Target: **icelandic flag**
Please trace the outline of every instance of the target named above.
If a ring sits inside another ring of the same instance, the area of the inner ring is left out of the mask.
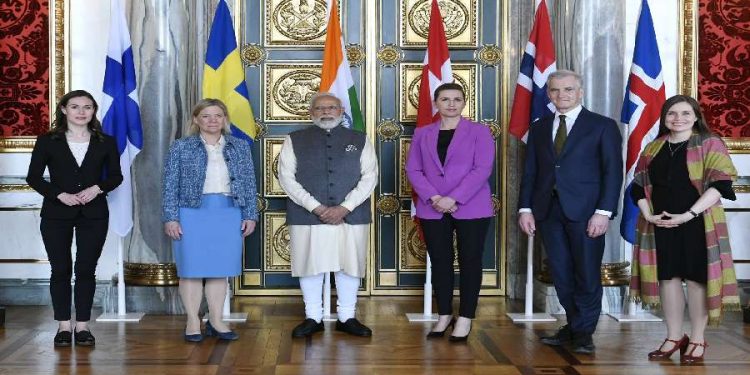
[[[537,7],[535,19],[521,63],[514,96],[514,102],[512,107],[509,125],[509,132],[524,142],[526,141],[530,124],[540,118],[554,114],[555,109],[548,97],[546,84],[548,76],[556,70],[556,58],[549,17],[545,0],[541,0]]]
[[[233,27],[231,15],[226,0],[221,0],[217,6],[208,40],[203,75],[202,94],[203,98],[213,98],[221,100],[228,108],[232,135],[244,139],[251,145],[257,133],[257,129],[249,99],[249,93],[246,85],[243,65],[241,61]]]
[[[337,0],[328,0],[328,21],[327,34],[323,54],[322,76],[319,91],[331,93],[341,100],[344,110],[345,126],[357,131],[366,132],[357,94],[351,72],[350,65],[345,52],[344,42],[339,21]]]
[[[120,0],[111,0],[111,18],[108,48],[103,86],[104,97],[102,101],[101,111],[104,115],[102,122],[104,132],[116,139],[123,177],[123,181],[120,186],[108,194],[108,200],[110,211],[110,229],[119,236],[126,236],[133,226],[132,181],[130,171],[133,160],[143,147],[143,138],[131,41],[123,7]]]
[[[645,146],[656,138],[659,130],[660,110],[666,99],[665,90],[662,74],[662,67],[651,14],[647,1],[643,0],[636,33],[633,60],[626,88],[624,101],[621,114],[621,120],[626,126],[627,144],[625,190],[623,201],[623,214],[620,228],[622,237],[630,243],[634,243],[637,218],[639,214],[639,210],[630,197],[634,175],[634,171],[640,154]]]

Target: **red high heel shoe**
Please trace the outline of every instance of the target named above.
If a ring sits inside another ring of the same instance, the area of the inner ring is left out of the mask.
[[[665,339],[661,346],[656,350],[648,353],[649,360],[658,360],[669,359],[673,353],[679,349],[681,358],[681,360],[690,340],[687,335],[683,335],[683,337],[679,340]],[[660,350],[667,342],[671,342],[675,344],[671,350],[665,351]]]
[[[705,352],[707,347],[709,346],[707,342],[704,341],[703,343],[689,342],[689,345],[693,345],[690,351],[686,353],[681,353],[680,360],[680,364],[694,364],[703,362]],[[703,347],[703,352],[698,356],[692,355],[697,347]]]

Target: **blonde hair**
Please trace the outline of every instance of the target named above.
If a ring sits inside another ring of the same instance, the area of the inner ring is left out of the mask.
[[[229,114],[227,106],[219,99],[211,98],[203,98],[193,108],[189,126],[187,133],[189,135],[195,135],[199,133],[200,129],[198,125],[195,121],[195,118],[206,108],[214,106],[219,107],[222,111],[225,117],[225,123],[221,133],[226,135],[231,134]]]

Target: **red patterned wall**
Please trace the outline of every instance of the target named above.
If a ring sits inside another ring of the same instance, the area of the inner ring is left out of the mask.
[[[750,0],[699,0],[699,42],[698,65],[698,96],[710,127],[721,136],[730,137],[750,137]]]
[[[44,0],[0,0],[0,135],[4,137],[13,136],[31,136],[43,134],[49,129],[49,38],[48,34],[49,20],[49,2]]]

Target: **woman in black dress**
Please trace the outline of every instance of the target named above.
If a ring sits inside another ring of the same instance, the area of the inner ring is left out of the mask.
[[[707,285],[709,277],[709,249],[705,219],[715,223],[712,210],[720,207],[719,198],[736,199],[732,186],[732,175],[734,170],[723,142],[707,128],[698,103],[691,97],[679,95],[667,100],[662,108],[659,137],[645,148],[636,174],[643,173],[636,181],[631,192],[632,199],[638,204],[644,220],[652,225],[641,227],[634,257],[642,265],[637,275],[641,285],[636,286],[644,301],[648,299],[648,285],[653,285],[656,280],[646,280],[649,276],[647,271],[650,262],[645,260],[649,251],[643,238],[653,234],[660,301],[665,317],[668,337],[660,347],[648,355],[650,360],[667,359],[678,349],[681,353],[681,361],[688,363],[701,361],[706,347],[704,332],[709,319],[707,304]],[[690,336],[682,333],[683,317],[686,299],[683,290],[683,279],[687,286],[687,301],[692,329]],[[696,186],[704,190],[700,193]]]

